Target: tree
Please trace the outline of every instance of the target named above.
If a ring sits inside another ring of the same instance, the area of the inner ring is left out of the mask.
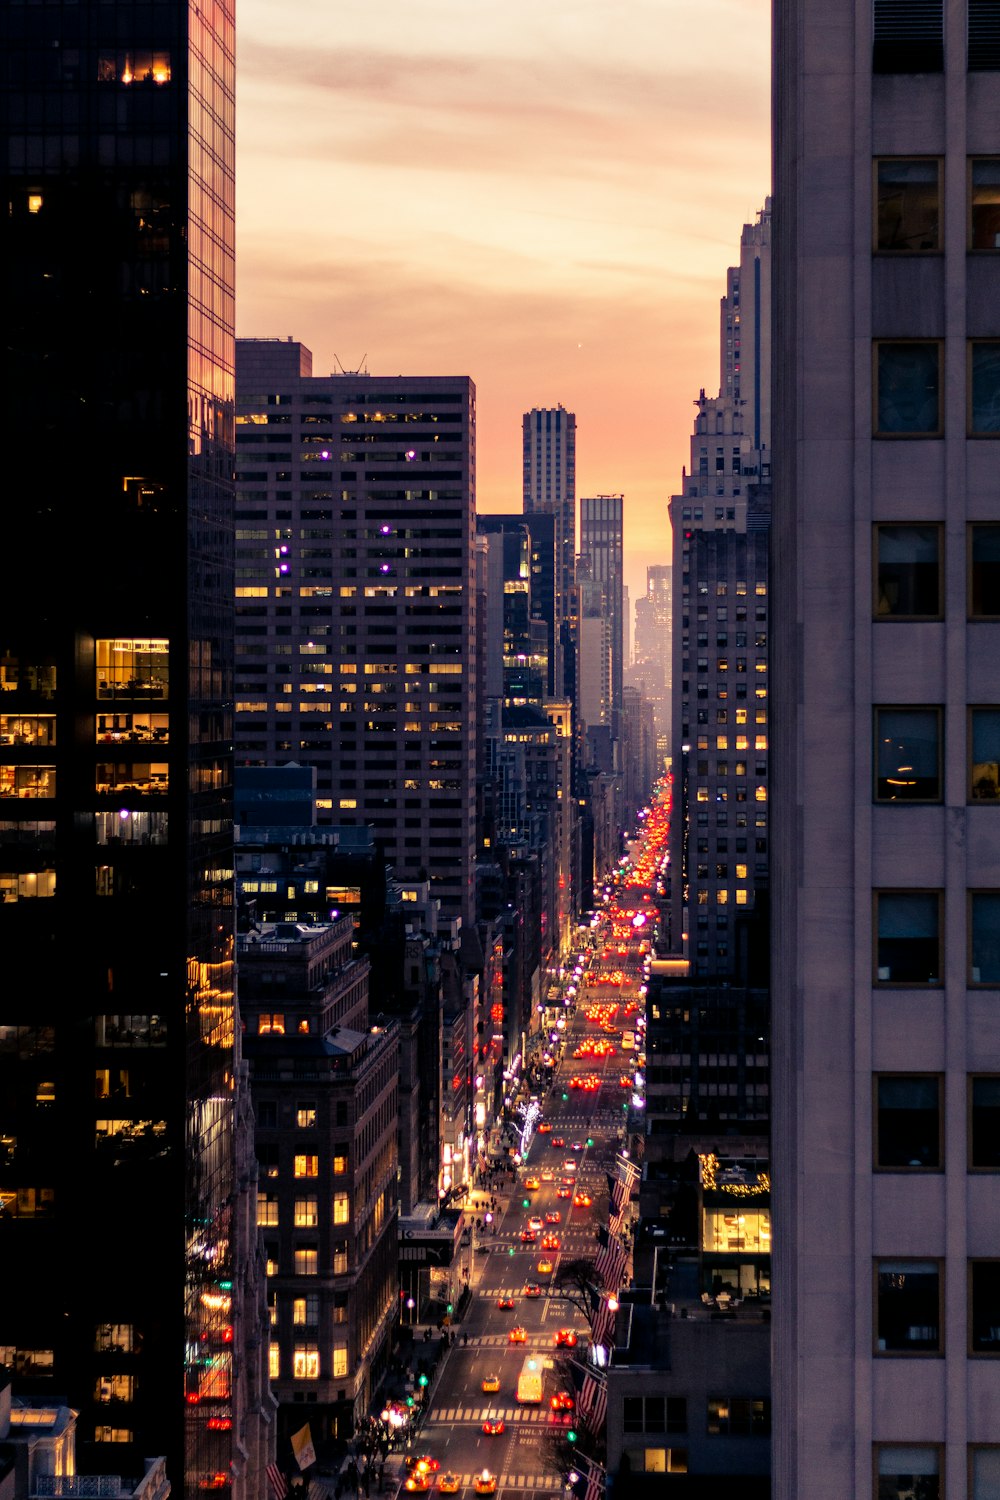
[[[552,1282],[549,1295],[554,1299],[567,1302],[579,1311],[586,1320],[590,1333],[593,1338],[596,1311],[605,1293],[593,1261],[580,1258],[563,1262]]]

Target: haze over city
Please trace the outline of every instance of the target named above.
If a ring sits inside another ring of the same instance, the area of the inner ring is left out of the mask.
[[[769,12],[762,0],[709,0],[698,6],[635,0],[624,10],[600,0],[484,5],[461,0],[337,4],[292,0],[282,6],[280,28],[268,0],[242,0],[238,30],[238,335],[294,336],[313,348],[317,372],[365,367],[373,373],[468,374],[477,386],[477,506],[483,512],[521,508],[521,413],[560,402],[578,416],[577,494],[625,493],[625,573],[633,601],[645,588],[646,563],[670,560],[666,499],[676,491],[699,387],[718,391],[718,303],[743,223],[754,219],[769,188]]]

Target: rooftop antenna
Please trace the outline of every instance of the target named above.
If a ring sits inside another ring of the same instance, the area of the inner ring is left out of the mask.
[[[346,369],[338,356],[335,352],[334,357],[339,373],[343,375],[367,376],[369,372],[367,368],[367,352],[365,352],[357,369]]]

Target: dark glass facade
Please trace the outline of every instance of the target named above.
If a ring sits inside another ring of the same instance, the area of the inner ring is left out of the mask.
[[[234,436],[233,253],[234,16],[230,3],[11,2],[0,11],[5,69],[4,320],[8,424],[6,574],[0,597],[0,875],[0,1139],[0,1261],[5,1269],[0,1341],[30,1394],[59,1393],[81,1411],[79,1469],[141,1472],[143,1455],[166,1454],[174,1490],[230,1489],[234,1443],[233,1350],[243,1332],[234,1289],[233,1235],[235,1054],[231,821],[232,483]]]

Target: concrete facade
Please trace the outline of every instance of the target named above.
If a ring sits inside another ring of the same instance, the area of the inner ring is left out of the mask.
[[[975,801],[967,736],[975,705],[1000,703],[1000,626],[976,611],[982,572],[966,564],[981,527],[1000,523],[997,446],[981,423],[977,343],[1000,330],[1000,268],[994,235],[974,249],[976,159],[1000,157],[1000,58],[969,57],[990,7],[961,3],[890,8],[860,0],[780,0],[775,7],[775,431],[773,816],[774,1370],[776,1500],[911,1493],[904,1480],[920,1465],[920,1493],[956,1500],[999,1493],[989,1475],[1000,1407],[1000,1362],[980,1338],[976,1262],[996,1254],[1000,1175],[976,1153],[976,1089],[1000,1069],[999,989],[969,951],[973,893],[1000,888],[995,807]],[[920,801],[879,797],[875,706],[931,705],[938,725],[936,780]],[[934,1132],[925,1158],[882,1162],[879,1079],[930,1081]],[[931,551],[929,595],[902,611],[885,592],[879,526],[902,527]],[[926,234],[911,244],[894,243],[883,218],[880,162],[901,181],[899,163],[922,164]],[[901,347],[924,364],[909,414],[890,400]],[[922,1278],[926,1312],[893,1329],[888,1305]],[[883,912],[924,911],[899,947]]]

